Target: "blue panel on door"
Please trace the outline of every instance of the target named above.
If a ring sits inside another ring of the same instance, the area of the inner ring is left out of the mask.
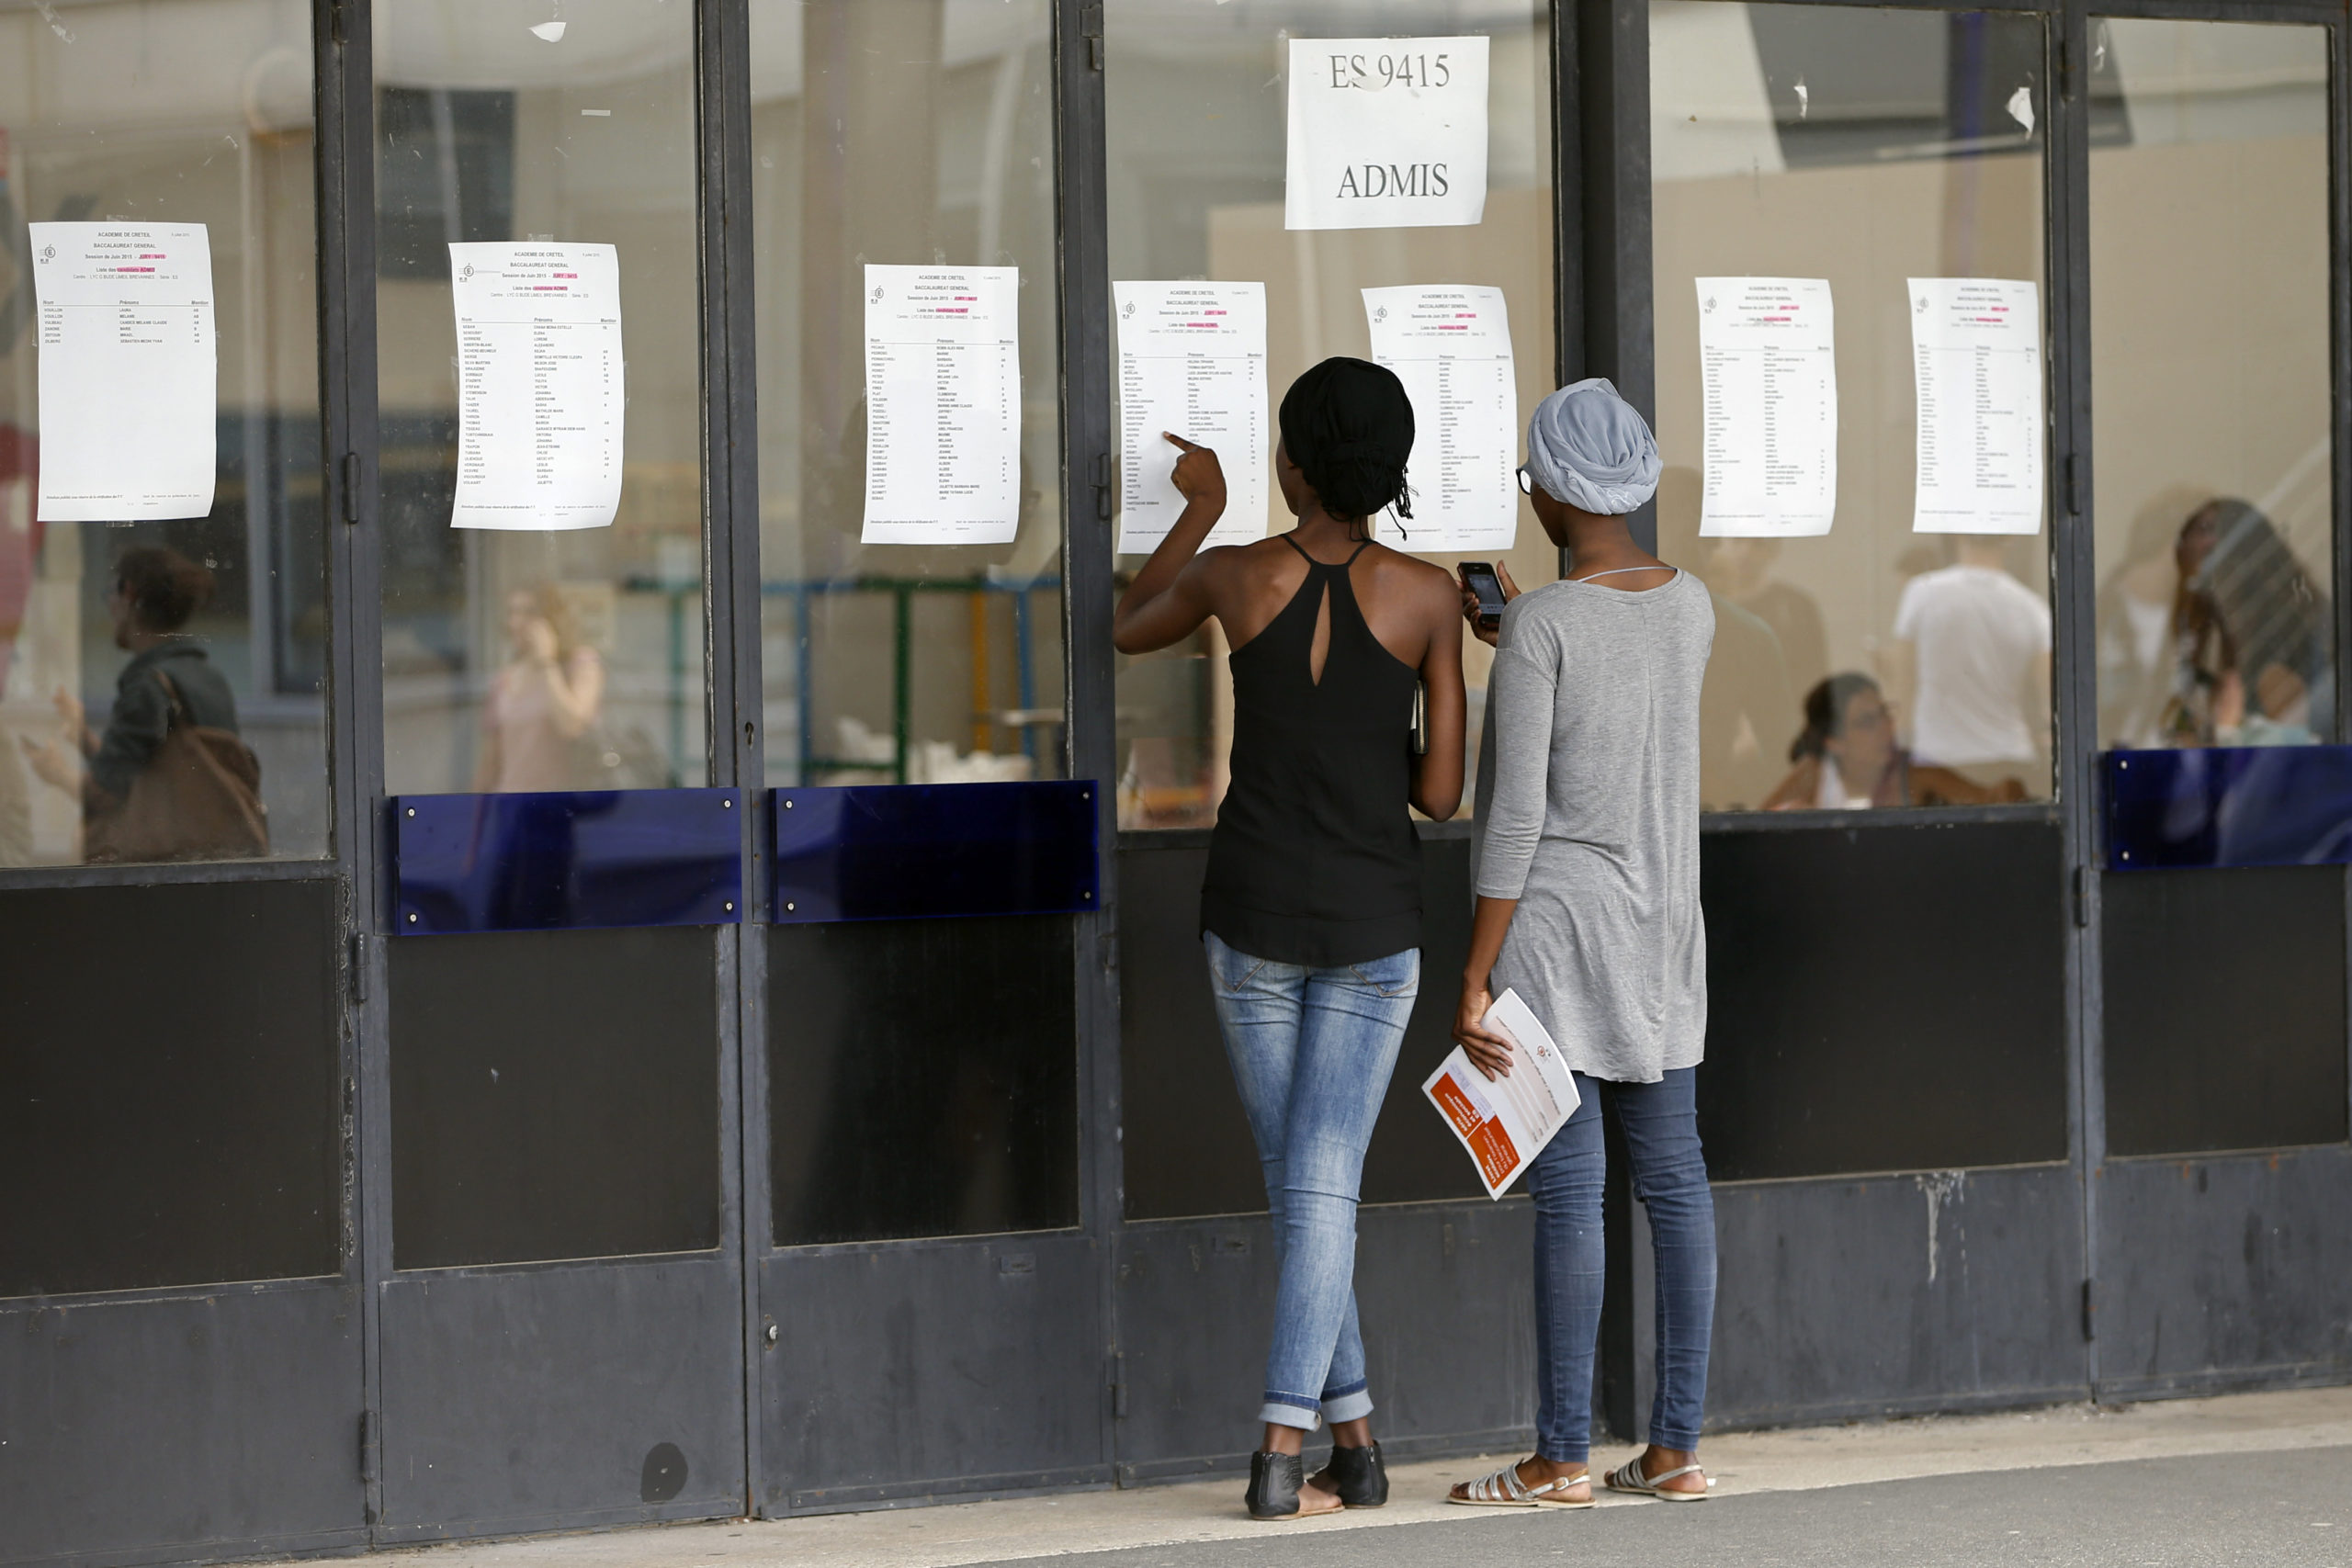
[[[652,789],[622,791],[392,796],[390,830],[394,931],[413,934],[738,923],[742,908],[741,792],[732,789]]]
[[[2352,745],[2113,751],[2105,755],[2107,867],[2118,871],[2190,867],[2239,867],[2352,863]]]
[[[1096,785],[1081,781],[779,789],[771,794],[774,855],[772,919],[781,923],[1084,911],[1095,908],[1100,897]]]

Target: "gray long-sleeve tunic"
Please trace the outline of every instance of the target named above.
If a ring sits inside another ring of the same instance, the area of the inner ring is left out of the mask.
[[[1598,583],[1558,582],[1521,595],[1505,610],[1490,682],[1487,735],[1493,760],[1480,770],[1478,894],[1520,901],[1491,980],[1496,994],[1514,987],[1551,1032],[1572,1068],[1606,1081],[1647,1082],[1702,1059],[1706,1022],[1705,944],[1699,881],[1699,702],[1715,624],[1709,594],[1698,580],[1680,572],[1665,585],[1634,593]]]

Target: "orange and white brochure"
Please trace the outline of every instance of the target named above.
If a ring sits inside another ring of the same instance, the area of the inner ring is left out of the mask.
[[[1581,1098],[1554,1041],[1515,990],[1507,989],[1482,1018],[1485,1028],[1513,1042],[1513,1071],[1491,1082],[1458,1044],[1423,1085],[1423,1090],[1470,1154],[1491,1199],[1500,1199],[1576,1110]]]

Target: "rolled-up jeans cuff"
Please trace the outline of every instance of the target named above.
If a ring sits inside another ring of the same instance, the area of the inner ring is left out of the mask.
[[[1646,1439],[1649,1444],[1661,1449],[1695,1453],[1699,1448],[1700,1435],[1696,1430],[1685,1431],[1664,1428],[1654,1426],[1648,1431]]]
[[[1360,1385],[1336,1395],[1327,1393],[1321,1404],[1322,1417],[1328,1422],[1336,1424],[1362,1419],[1373,1413],[1374,1405],[1366,1385]]]
[[[1317,1430],[1321,1421],[1318,1402],[1270,1392],[1265,1397],[1259,1418],[1262,1423],[1288,1426],[1307,1431]]]

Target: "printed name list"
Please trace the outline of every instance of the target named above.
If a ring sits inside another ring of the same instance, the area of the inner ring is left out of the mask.
[[[1704,484],[1701,532],[1703,536],[1799,536],[1829,532],[1836,508],[1838,412],[1831,293],[1826,280],[1764,277],[1697,277],[1702,378]]]
[[[864,544],[1005,544],[1014,540],[1019,522],[1021,405],[1017,267],[953,267],[869,265],[865,268],[868,432]]]
[[[2034,282],[1971,278],[1912,278],[1910,284],[1917,417],[1914,532],[2031,536],[2040,533],[2043,499],[2043,426],[2041,324],[2037,286]]]
[[[162,520],[207,516],[213,506],[216,468],[216,333],[208,231],[203,226],[39,221],[28,226],[38,312],[40,444],[37,518],[50,522]]]
[[[1184,504],[1171,479],[1180,450],[1163,438],[1169,432],[1215,450],[1227,486],[1227,506],[1203,547],[1248,543],[1265,536],[1268,517],[1270,424],[1266,389],[1266,313],[1263,284],[1254,282],[1127,282],[1113,284],[1118,330],[1122,486],[1117,548],[1123,553],[1149,553],[1175,525]]]
[[[1394,371],[1403,382],[1415,413],[1415,441],[1407,468],[1414,516],[1406,522],[1384,514],[1374,522],[1375,536],[1396,547],[1423,551],[1506,551],[1517,532],[1520,498],[1515,478],[1518,429],[1515,370],[1504,295],[1498,288],[1468,286],[1408,286],[1363,289],[1374,361]]]
[[[458,335],[460,430],[452,527],[517,531],[566,531],[610,525],[616,515],[622,487],[625,378],[616,252],[613,244],[534,242],[450,243],[449,251]]]

